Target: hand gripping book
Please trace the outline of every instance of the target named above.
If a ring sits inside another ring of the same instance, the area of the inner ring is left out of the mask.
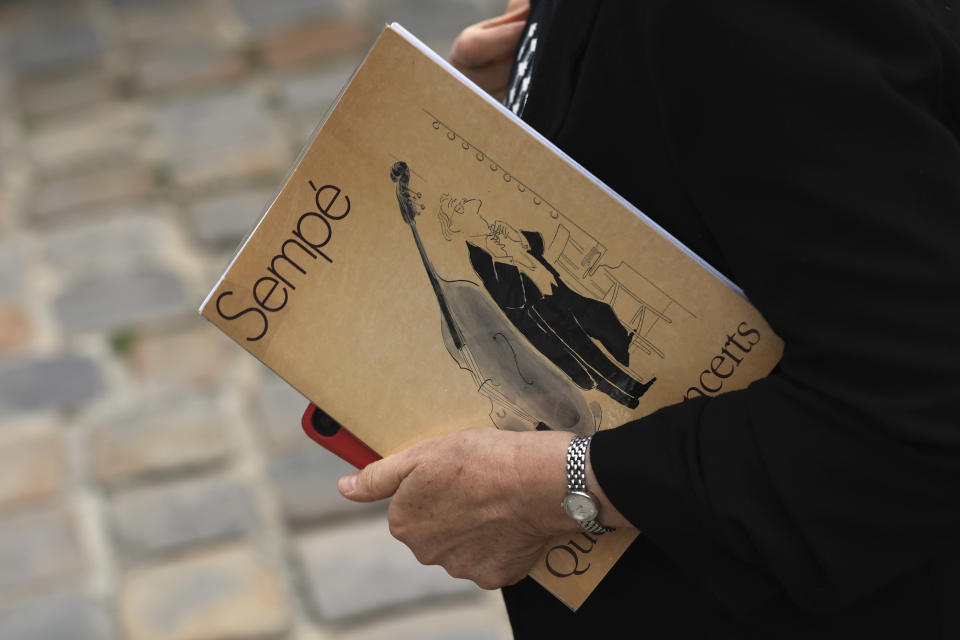
[[[740,388],[772,371],[783,344],[738,288],[396,24],[385,29],[307,145],[272,202],[201,307],[201,313],[380,455],[389,455],[428,437],[479,425],[511,430],[558,429],[584,434],[621,425],[670,404]],[[531,575],[570,607],[578,608],[638,533],[620,529],[607,535],[575,534],[552,542]]]

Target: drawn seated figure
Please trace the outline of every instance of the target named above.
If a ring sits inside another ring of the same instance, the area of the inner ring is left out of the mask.
[[[438,217],[445,240],[451,241],[458,236],[464,238],[472,267],[480,278],[485,289],[509,319],[537,350],[554,363],[583,390],[598,389],[629,408],[637,408],[640,398],[657,378],[642,382],[625,369],[629,364],[629,347],[633,336],[619,320],[608,303],[580,295],[564,283],[559,273],[544,257],[544,243],[541,233],[517,230],[501,220],[491,221],[481,213],[482,200],[456,197],[445,194],[440,199]]]

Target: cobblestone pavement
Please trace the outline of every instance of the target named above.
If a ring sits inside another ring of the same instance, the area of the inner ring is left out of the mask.
[[[305,400],[203,320],[196,310],[309,134],[384,22],[397,20],[443,53],[461,27],[502,10],[502,0],[0,0],[0,640],[235,640],[243,638],[328,639],[495,639],[511,637],[498,594],[485,593],[435,567],[422,567],[386,530],[384,505],[355,505],[340,498],[333,484],[348,467],[306,439],[298,427]]]

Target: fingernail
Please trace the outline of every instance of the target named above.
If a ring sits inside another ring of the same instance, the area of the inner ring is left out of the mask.
[[[346,495],[353,492],[357,483],[357,473],[353,473],[342,477],[338,480],[338,488],[341,493]]]

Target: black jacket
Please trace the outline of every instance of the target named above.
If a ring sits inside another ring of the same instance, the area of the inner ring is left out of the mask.
[[[535,15],[553,14],[538,50],[523,118],[739,285],[787,344],[779,370],[746,390],[684,402],[594,438],[591,461],[607,495],[645,533],[575,616],[530,581],[504,591],[517,637],[589,637],[622,620],[642,638],[960,638],[960,3],[956,0],[610,0],[537,4]]]

